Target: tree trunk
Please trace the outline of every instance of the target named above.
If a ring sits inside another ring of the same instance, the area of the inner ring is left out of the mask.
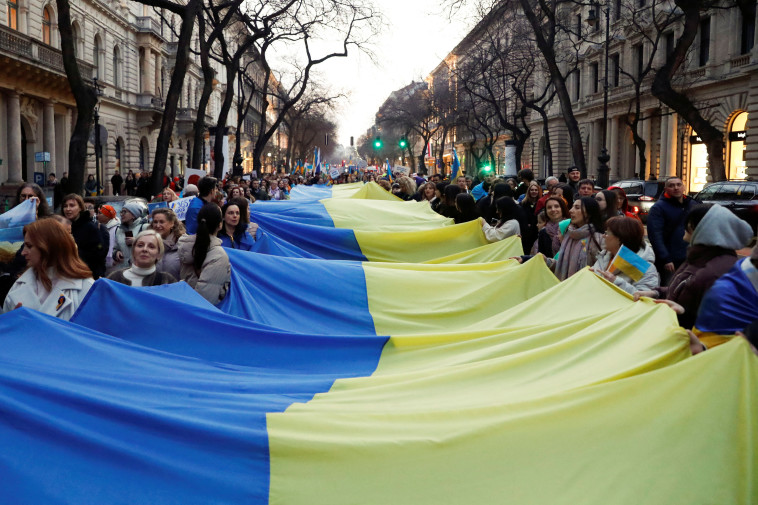
[[[445,173],[444,152],[448,130],[447,125],[444,125],[440,147],[437,160],[438,166],[443,170],[443,174]]]
[[[162,189],[162,184],[167,161],[169,144],[173,131],[179,101],[187,69],[189,64],[190,48],[193,30],[196,18],[202,6],[202,0],[188,0],[181,13],[182,23],[178,40],[176,57],[169,88],[166,98],[161,125],[157,141],[151,179],[149,183],[152,194],[158,194]]]
[[[58,9],[58,23],[61,41],[64,68],[77,106],[77,119],[69,143],[69,180],[68,187],[62,189],[66,192],[81,194],[84,183],[84,175],[87,158],[87,145],[93,121],[94,108],[97,102],[97,96],[95,90],[83,81],[75,54],[73,31],[71,26],[70,5],[68,0],[57,0],[56,4]],[[11,146],[16,149],[22,146]]]
[[[519,0],[523,10],[533,29],[538,48],[542,54],[548,67],[552,83],[559,98],[561,111],[563,117],[569,133],[572,154],[575,165],[580,169],[583,178],[587,178],[587,169],[581,134],[577,121],[573,113],[573,109],[565,80],[556,60],[555,49],[545,38],[543,34],[543,24],[535,15],[530,0]]]
[[[715,181],[726,180],[726,171],[723,155],[725,147],[724,133],[704,118],[694,104],[686,95],[675,90],[672,85],[672,80],[677,71],[685,61],[687,53],[699,32],[700,14],[703,7],[700,1],[676,0],[676,4],[684,13],[685,20],[682,36],[678,39],[675,47],[663,66],[656,73],[651,88],[652,94],[682,117],[702,139],[706,146],[708,154],[710,177]]]
[[[194,126],[194,141],[192,159],[195,165],[194,168],[201,169],[206,161],[203,158],[203,148],[205,141],[205,131],[206,127],[205,118],[205,112],[207,108],[213,88],[213,80],[215,77],[215,72],[210,64],[209,53],[209,46],[205,38],[205,22],[202,16],[198,16],[200,44],[200,49],[201,65],[203,73],[203,88],[198,105],[196,118]],[[196,160],[200,160],[199,164]]]

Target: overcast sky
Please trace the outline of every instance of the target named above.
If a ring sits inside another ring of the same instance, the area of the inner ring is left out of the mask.
[[[375,113],[391,92],[428,75],[457,44],[470,29],[471,21],[464,19],[461,13],[455,21],[448,21],[446,13],[442,13],[441,0],[375,0],[384,14],[387,22],[380,36],[373,43],[378,62],[375,66],[368,58],[354,53],[346,58],[337,59],[326,67],[326,79],[336,89],[345,89],[351,94],[338,118],[340,143],[348,146],[350,136],[359,137],[373,124]]]

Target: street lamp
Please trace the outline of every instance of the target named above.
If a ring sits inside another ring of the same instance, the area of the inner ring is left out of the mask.
[[[611,159],[607,149],[607,130],[608,108],[608,92],[609,86],[608,75],[609,53],[609,8],[606,3],[604,10],[605,16],[605,36],[604,47],[605,51],[604,58],[604,83],[603,90],[604,94],[603,103],[602,136],[602,146],[600,154],[597,159],[600,163],[598,170],[598,184],[604,188],[609,187],[609,170],[608,163]],[[589,25],[594,27],[599,20],[598,14],[601,8],[597,2],[593,2],[593,7],[590,11],[587,21]]]
[[[98,82],[97,77],[93,77],[93,84],[95,89],[96,99],[96,103],[94,107],[94,122],[95,150],[96,172],[96,195],[100,194],[101,181],[100,172],[100,153],[101,155],[99,116],[100,98],[103,94],[102,86]]]

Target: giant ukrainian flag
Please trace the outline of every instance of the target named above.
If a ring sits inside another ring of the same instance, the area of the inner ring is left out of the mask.
[[[439,312],[436,328],[399,320],[420,316],[424,309],[394,315],[395,323],[376,317],[376,333],[335,331],[327,336],[302,327],[296,332],[227,315],[207,303],[182,284],[142,289],[99,280],[72,321],[67,323],[22,308],[0,317],[0,436],[3,503],[298,504],[429,504],[450,503],[588,504],[755,503],[758,498],[758,402],[758,361],[744,342],[736,340],[692,358],[686,335],[667,306],[638,302],[586,271],[558,285],[540,264],[505,268],[497,277],[521,270],[529,273],[506,290],[486,290],[502,310],[469,322],[464,314]],[[512,301],[525,282],[544,283],[538,293]],[[342,307],[344,314],[365,310],[362,300]],[[289,293],[294,312],[309,294]],[[455,272],[434,271],[443,286]],[[387,275],[404,269],[386,264]]]

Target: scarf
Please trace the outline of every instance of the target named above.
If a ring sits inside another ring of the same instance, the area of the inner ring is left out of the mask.
[[[590,231],[590,226],[586,224],[579,228],[570,225],[564,237],[560,247],[559,257],[556,264],[555,273],[559,280],[564,280],[571,276],[586,266],[594,264],[597,255],[601,248],[599,241]]]

